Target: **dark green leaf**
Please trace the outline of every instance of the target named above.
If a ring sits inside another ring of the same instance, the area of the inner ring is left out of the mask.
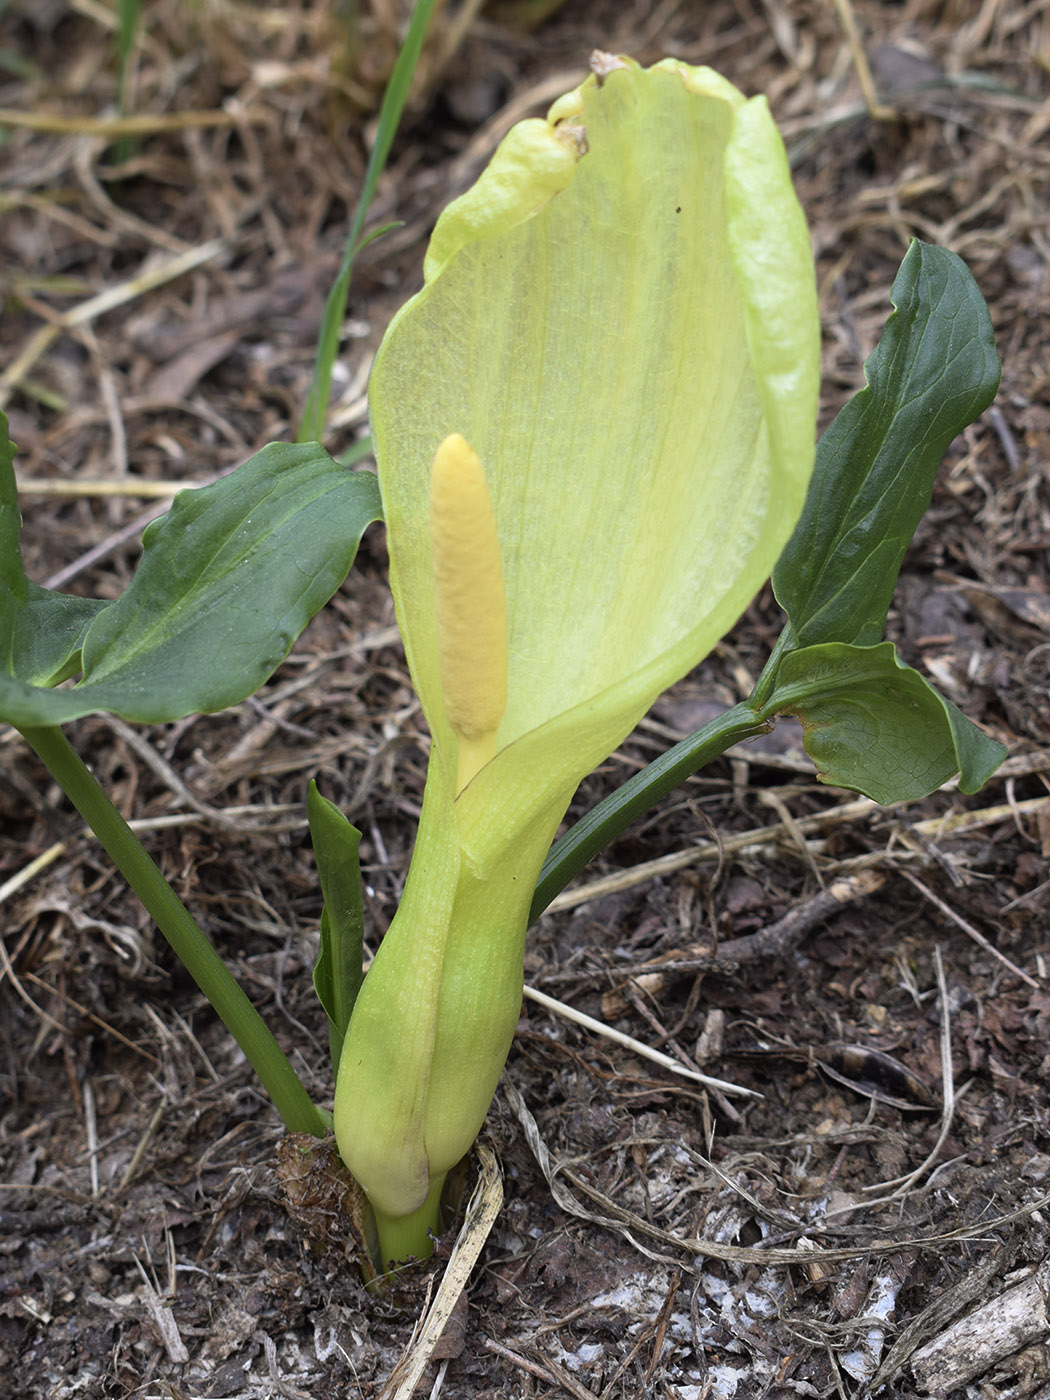
[[[794,714],[803,724],[805,746],[825,782],[860,791],[883,805],[925,797],[959,771],[961,791],[976,792],[1005,758],[1006,748],[984,734],[912,668],[902,665],[891,642],[868,647],[831,643],[803,648],[785,655],[778,669],[776,687],[761,715]]]
[[[228,476],[208,487],[180,492],[167,515],[147,527],[142,561],[127,591],[95,617],[83,641],[83,680],[73,690],[51,691],[15,682],[0,687],[0,717],[21,727],[53,725],[103,709],[140,722],[165,722],[192,713],[219,710],[251,695],[284,659],[297,637],[346,576],[366,525],[382,516],[375,475],[343,469],[317,445],[270,444]]]
[[[868,386],[847,403],[819,442],[816,467],[801,519],[773,574],[774,593],[788,616],[795,646],[834,641],[871,645],[879,641],[902,560],[920,518],[928,506],[938,465],[953,438],[985,409],[996,393],[1000,370],[988,310],[970,273],[956,254],[914,241],[898,272],[891,294],[896,310],[865,367]]]
[[[363,978],[363,901],[358,855],[361,834],[334,805],[322,796],[312,780],[308,788],[307,808],[310,832],[324,899],[319,953],[313,972],[314,988],[329,1020],[329,1041],[333,1068],[337,1073],[344,1036]]]
[[[351,566],[363,529],[380,514],[377,483],[371,474],[346,472],[317,445],[270,444],[227,477],[206,488],[178,493],[168,514],[146,528],[142,560],[129,588],[92,626],[84,642],[84,689],[120,696],[119,711],[127,718],[157,722],[196,712],[220,710],[252,693],[278,666],[309,621],[337,589]]]

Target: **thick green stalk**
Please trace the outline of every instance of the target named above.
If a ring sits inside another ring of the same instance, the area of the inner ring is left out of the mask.
[[[749,704],[741,702],[674,746],[601,801],[554,844],[545,861],[535,889],[529,917],[532,924],[556,896],[590,860],[685,779],[740,741],[768,732],[770,721],[759,717]]]
[[[313,1102],[280,1047],[215,950],[108,797],[58,728],[23,728],[22,735],[45,764],[107,852],[246,1055],[289,1130],[324,1136],[330,1120]]]
[[[394,1217],[385,1215],[372,1207],[378,1235],[382,1272],[387,1272],[401,1261],[410,1259],[425,1260],[433,1253],[433,1240],[441,1233],[440,1211],[441,1197],[446,1179],[444,1175],[432,1184],[427,1200],[411,1215]]]

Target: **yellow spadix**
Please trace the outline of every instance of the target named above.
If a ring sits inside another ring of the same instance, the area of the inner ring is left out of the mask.
[[[491,499],[482,463],[461,434],[451,434],[438,445],[430,480],[430,538],[438,651],[445,716],[458,742],[457,790],[462,789],[496,751],[497,730],[507,704],[507,631],[506,604],[498,534]]]

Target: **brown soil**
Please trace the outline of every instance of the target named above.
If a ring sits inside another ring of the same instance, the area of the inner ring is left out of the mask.
[[[1009,761],[983,792],[882,810],[819,784],[789,731],[717,762],[618,842],[580,884],[710,842],[674,868],[613,883],[545,918],[529,943],[527,982],[677,1058],[762,1093],[748,1101],[719,1097],[527,1002],[486,1136],[502,1167],[506,1203],[416,1393],[435,1396],[711,1397],[1050,1396],[1050,1348],[1038,1298],[1022,1348],[938,1388],[913,1353],[957,1318],[1021,1282],[1046,1258],[1050,1171],[1048,897],[1050,422],[1050,7],[1045,0],[840,0],[508,3],[472,17],[464,38],[443,18],[371,217],[405,222],[359,259],[329,447],[341,451],[365,430],[366,369],[391,312],[418,283],[422,246],[438,209],[475,175],[508,125],[576,83],[593,48],[711,63],[747,91],[766,90],[787,139],[816,243],[826,341],[825,416],[859,386],[909,235],[944,244],[966,258],[990,304],[1005,368],[998,404],[953,447],[903,573],[890,631],[902,654],[1011,748]],[[123,482],[126,496],[24,494],[25,546],[32,578],[112,598],[127,584],[147,511],[142,482],[206,480],[292,428],[307,389],[322,297],[337,266],[403,4],[370,0],[349,35],[330,6],[149,3],[133,66],[131,112],[209,112],[206,125],[158,127],[123,148],[86,123],[113,110],[112,8],[43,2],[0,17],[0,107],[66,122],[11,125],[4,142],[2,384],[26,483]],[[17,734],[0,734],[0,878],[5,886],[0,1085],[0,1395],[35,1397],[387,1397],[452,1240],[379,1299],[363,1291],[342,1220],[288,1205],[275,1173],[281,1126],[228,1037]],[[372,936],[388,924],[407,862],[423,780],[426,740],[392,623],[380,531],[371,532],[348,582],[258,698],[229,711],[138,736],[104,717],[71,725],[71,736],[127,816],[157,823],[145,840],[322,1099],[330,1100],[324,1025],[309,984],[320,904],[301,806],[311,776],[362,826]],[[766,595],[712,658],[674,691],[579,796],[580,811],[666,745],[748,691],[780,624]],[[90,297],[195,249],[197,266],[98,315],[70,317]],[[756,958],[747,937],[789,918],[799,936]],[[851,898],[832,904],[822,890],[847,879]],[[719,942],[722,970],[697,968]]]

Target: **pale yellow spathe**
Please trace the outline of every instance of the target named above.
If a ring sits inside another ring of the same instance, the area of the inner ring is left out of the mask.
[[[407,659],[433,739],[421,823],[403,899],[366,978],[345,1038],[333,1112],[340,1153],[374,1205],[381,1237],[404,1240],[389,1223],[417,1215],[424,1248],[443,1174],[467,1151],[483,1120],[520,1014],[523,952],[531,895],[545,854],[580,780],[617,746],[662,691],[700,661],[738,618],[770,572],[801,511],[814,459],[820,337],[810,239],[766,99],[747,99],[719,75],[669,60],[648,71],[615,59],[549,112],[512,130],[475,186],[443,212],[433,235],[421,292],[395,318],[377,355],[369,395],[391,562],[391,581]],[[457,479],[471,477],[475,450],[492,513],[435,505],[430,465],[447,453]],[[474,586],[462,560],[480,538],[499,541],[478,574],[501,582]],[[488,607],[499,592],[506,614]]]

